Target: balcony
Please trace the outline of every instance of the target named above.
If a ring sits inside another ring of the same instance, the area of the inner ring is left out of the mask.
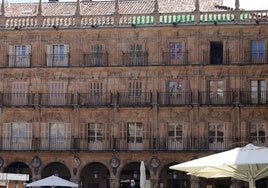
[[[260,65],[264,64],[268,64],[268,60],[267,56],[268,58],[267,50],[263,51],[245,51],[244,58],[244,60],[245,64]]]
[[[240,100],[240,104],[245,105],[267,105],[268,103],[268,91],[241,91],[239,96]]]
[[[18,107],[19,106],[34,106],[35,98],[35,94],[29,93],[2,93],[0,96],[0,104],[3,106],[9,107],[12,106]]]
[[[31,55],[8,55],[9,61],[8,67],[15,68],[16,68],[19,67],[17,68],[30,67],[31,65]]]
[[[188,64],[188,53],[186,52],[163,52],[162,55],[163,60],[162,61],[164,65],[177,66],[184,66]]]
[[[230,91],[200,91],[198,96],[198,100],[200,105],[232,105],[234,102],[234,93]]]
[[[39,95],[39,103],[37,103],[41,106],[52,107],[60,107],[73,106],[74,104],[74,95],[70,93],[42,93],[40,94]]]
[[[192,101],[192,93],[190,92],[179,92],[175,93],[165,92],[159,92],[158,95],[157,99],[159,106],[178,106],[191,105]]]
[[[71,66],[69,64],[69,54],[46,54],[47,62],[46,60],[47,64],[47,67],[67,67]]]
[[[152,137],[147,138],[141,137],[133,138],[135,137],[114,137],[110,138],[100,137],[98,139],[94,138],[76,138],[72,137],[68,138],[35,137],[35,138],[22,136],[18,137],[13,137],[6,135],[8,136],[2,136],[0,140],[0,151],[51,151],[55,152],[62,151],[85,151],[89,152],[102,151],[166,151],[174,152],[191,151],[221,151],[243,145],[247,143],[253,143],[259,146],[266,146],[268,145],[266,137],[256,138],[257,137],[242,138],[239,140],[229,137],[223,137],[216,139],[201,136],[197,137],[166,137],[166,136],[154,138]]]
[[[106,53],[97,52],[95,53],[90,53],[84,54],[84,59],[83,63],[84,62],[82,66],[87,67],[107,67],[108,65],[108,55],[107,51]]]
[[[106,106],[110,106],[112,103],[112,93],[79,93],[78,96],[78,105],[81,107],[95,107]]]
[[[148,66],[148,53],[146,52],[126,52],[124,53],[123,54],[123,65],[126,66]]]
[[[145,106],[150,106],[152,103],[152,93],[150,92],[119,92],[117,95],[117,101],[119,106],[134,106],[138,107]]]

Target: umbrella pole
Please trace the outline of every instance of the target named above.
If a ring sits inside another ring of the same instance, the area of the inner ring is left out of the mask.
[[[255,186],[255,182],[253,178],[252,177],[249,181],[249,188],[257,188]]]

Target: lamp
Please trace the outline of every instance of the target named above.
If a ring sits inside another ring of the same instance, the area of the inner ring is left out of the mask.
[[[136,169],[133,173],[133,176],[134,180],[138,179],[138,177],[139,175],[137,170]]]
[[[98,179],[99,177],[99,171],[93,171],[93,175],[94,179]]]

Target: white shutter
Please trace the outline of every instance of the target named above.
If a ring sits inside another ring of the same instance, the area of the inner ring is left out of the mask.
[[[64,45],[64,62],[63,62],[65,66],[68,66],[69,64],[69,45]]]
[[[80,145],[81,149],[87,149],[88,147],[87,142],[88,144],[88,124],[86,123],[80,123],[79,126],[79,131]]]
[[[15,65],[15,46],[14,45],[10,45],[9,48],[9,55],[8,53],[9,57],[9,67],[14,67]]]
[[[26,62],[25,63],[26,67],[30,67],[31,53],[31,45],[26,45]]]
[[[3,123],[2,131],[3,135],[3,149],[6,150],[10,150],[11,148],[11,128],[12,124],[10,123]]]
[[[29,150],[33,149],[32,148],[32,123],[26,123],[25,136],[26,141],[26,145],[25,147]]]
[[[28,94],[27,82],[13,82],[12,85],[12,91],[11,104],[14,105],[26,105],[27,103],[27,92]]]
[[[49,128],[49,123],[41,123],[41,149],[49,149],[49,130],[50,126]]]
[[[47,60],[47,66],[53,66],[53,45],[47,45],[47,53],[46,51],[47,58],[46,56]]]
[[[66,103],[66,96],[65,98],[66,90],[66,84],[67,86],[66,82],[51,82],[50,85],[50,100],[49,100],[51,105],[65,105]]]

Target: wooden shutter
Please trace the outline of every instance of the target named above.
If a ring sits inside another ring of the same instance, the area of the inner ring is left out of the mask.
[[[47,66],[53,66],[53,61],[52,63],[53,59],[53,45],[47,45],[47,49],[46,53],[47,57],[46,56],[47,62]]]
[[[14,67],[15,65],[15,46],[14,45],[10,45],[9,48],[9,55],[8,53],[9,57],[9,65],[10,67]]]
[[[3,123],[2,136],[3,134],[3,149],[11,149],[11,138],[12,140],[11,135],[11,128],[12,124],[10,123]]]
[[[27,82],[12,82],[12,93],[11,104],[16,105],[26,105],[27,103],[27,99],[28,87]]]
[[[28,68],[30,66],[31,54],[31,45],[26,45],[26,60],[25,64]]]
[[[69,64],[69,45],[64,45],[64,62],[63,62],[65,66],[68,66]]]

